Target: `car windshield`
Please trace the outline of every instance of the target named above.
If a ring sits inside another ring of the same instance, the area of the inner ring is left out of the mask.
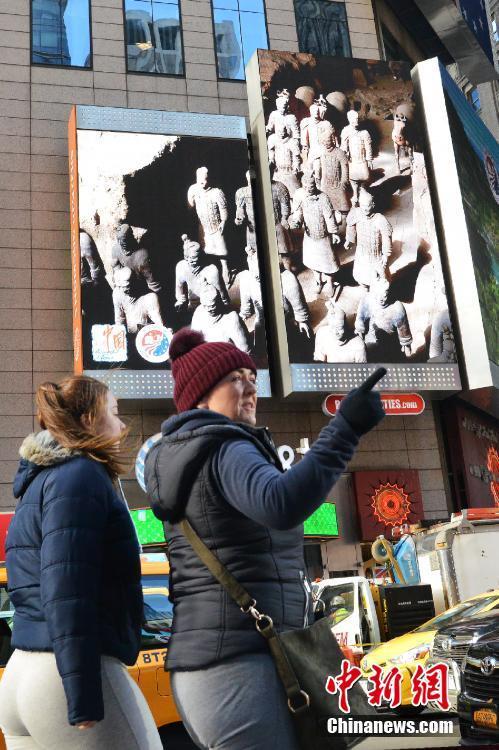
[[[163,649],[170,639],[173,614],[173,606],[165,593],[161,591],[155,592],[144,592],[144,620],[142,628],[142,648],[145,649],[163,647]]]
[[[499,597],[495,594],[494,596],[477,598],[463,602],[437,616],[415,629],[415,632],[423,632],[440,629],[447,625],[451,625],[456,622],[469,617],[490,608],[494,609],[499,608]]]
[[[315,586],[315,596],[323,602],[324,606],[324,612],[330,621],[332,625],[336,625],[350,615],[354,610],[354,586],[352,582],[340,584],[328,585],[321,589],[320,594]]]

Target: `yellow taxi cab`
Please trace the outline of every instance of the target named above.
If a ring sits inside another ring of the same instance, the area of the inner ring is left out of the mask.
[[[164,663],[172,622],[172,605],[168,598],[168,581],[169,565],[164,554],[146,554],[141,556],[142,583],[144,596],[144,622],[142,634],[142,646],[136,664],[129,669],[130,676],[135,680],[145,696],[156,723],[158,729],[181,721],[175,706],[170,685],[169,673],[164,670]],[[7,590],[7,572],[5,567],[0,565],[0,680],[12,651],[10,642],[13,616],[13,611]],[[5,750],[5,743],[0,730],[0,750]]]
[[[377,664],[385,673],[393,667],[398,667],[402,674],[402,682],[401,686],[402,698],[401,705],[394,710],[399,713],[418,712],[424,708],[412,706],[412,698],[411,679],[418,665],[424,666],[431,654],[434,639],[439,629],[476,614],[483,613],[499,608],[499,589],[477,595],[464,601],[433,618],[409,633],[392,639],[373,649],[360,662],[364,689],[372,671],[372,665]]]

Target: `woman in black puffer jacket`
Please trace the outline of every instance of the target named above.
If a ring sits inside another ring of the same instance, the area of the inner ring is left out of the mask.
[[[116,400],[105,385],[89,377],[71,376],[60,384],[46,383],[37,388],[36,401],[41,432],[28,436],[20,447],[21,460],[14,484],[14,493],[19,501],[9,529],[6,546],[9,592],[15,611],[12,644],[15,649],[0,683],[0,725],[6,737],[7,749],[25,750],[47,746],[54,750],[94,750],[119,746],[120,750],[160,750],[162,744],[144,697],[123,666],[134,664],[139,653],[143,610],[138,540],[125,503],[116,492],[113,483],[122,468],[118,447],[125,427],[118,417]]]

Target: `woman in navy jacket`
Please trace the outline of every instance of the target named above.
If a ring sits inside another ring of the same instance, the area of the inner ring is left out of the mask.
[[[15,649],[0,683],[0,723],[9,750],[81,748],[85,750],[112,747],[128,750],[160,750],[161,742],[144,697],[123,665],[133,665],[139,653],[143,610],[138,540],[125,503],[115,491],[114,482],[123,466],[118,447],[125,428],[117,413],[117,401],[105,385],[89,377],[71,376],[59,384],[46,383],[37,388],[36,403],[42,432],[27,436],[20,449],[21,460],[14,484],[14,494],[19,500],[6,542],[9,593],[15,609],[12,643]]]

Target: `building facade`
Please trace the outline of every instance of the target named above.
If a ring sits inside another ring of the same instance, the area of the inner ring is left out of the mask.
[[[21,439],[37,427],[32,395],[42,381],[59,379],[73,370],[72,315],[67,121],[74,104],[249,116],[243,68],[255,48],[334,54],[373,59],[404,57],[414,63],[428,55],[384,0],[347,0],[343,2],[276,0],[222,3],[217,0],[182,0],[166,3],[149,0],[90,0],[68,3],[62,0],[0,0],[0,156],[0,512],[14,508],[11,486]],[[421,416],[388,416],[377,430],[364,437],[349,470],[418,470],[425,519],[445,518],[457,507],[441,425],[439,403],[429,403]],[[298,400],[262,399],[259,418],[271,428],[276,443],[298,448],[304,439],[313,440],[327,420],[321,409],[322,396],[317,394]],[[132,436],[138,444],[158,430],[161,420],[173,412],[172,401],[122,401],[119,411],[130,420]],[[126,496],[133,508],[147,504],[132,472],[123,481]],[[352,564],[338,563],[337,570],[350,569]],[[491,25],[499,11],[491,6]],[[342,491],[346,498],[351,490],[347,482]]]

